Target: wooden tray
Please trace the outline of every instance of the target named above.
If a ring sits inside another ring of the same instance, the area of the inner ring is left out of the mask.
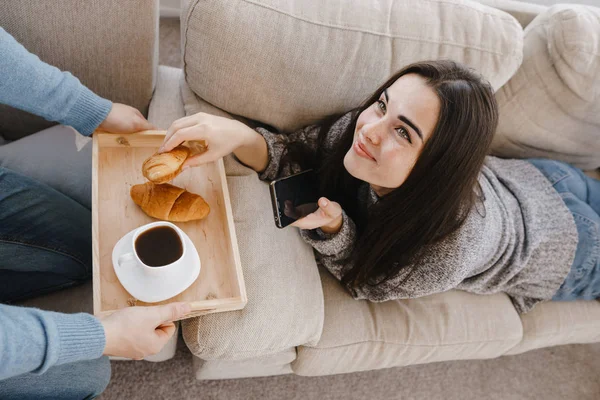
[[[92,212],[93,224],[93,276],[94,314],[98,316],[108,314],[125,307],[136,305],[150,305],[133,298],[123,287],[117,278],[112,265],[112,250],[119,239],[133,229],[156,220],[146,215],[131,199],[129,194],[131,186],[146,182],[141,171],[143,161],[153,154],[163,142],[165,131],[146,131],[134,134],[120,135],[96,132],[93,136]],[[201,271],[197,280],[187,290],[172,298],[152,305],[181,301],[191,302],[192,312],[188,317],[243,308],[247,302],[246,295],[223,161],[219,161],[187,170],[176,177],[172,184],[201,195],[211,207],[210,214],[203,220],[175,224],[190,236],[197,249],[201,260]]]

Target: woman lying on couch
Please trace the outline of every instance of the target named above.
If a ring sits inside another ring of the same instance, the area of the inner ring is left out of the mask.
[[[598,229],[600,222],[600,183],[570,165],[550,160],[506,160],[486,156],[498,121],[498,111],[492,88],[478,75],[459,64],[449,61],[432,61],[409,65],[389,79],[360,107],[338,118],[332,118],[290,134],[277,134],[261,128],[254,130],[239,122],[201,113],[178,120],[169,128],[162,151],[168,151],[186,140],[206,140],[208,151],[185,161],[188,167],[212,161],[233,152],[238,159],[258,172],[262,180],[270,180],[309,168],[316,168],[323,197],[319,201],[319,210],[295,223],[305,240],[313,246],[321,263],[337,278],[345,284],[355,298],[376,301],[419,297],[452,289],[459,289],[480,294],[507,292],[518,312],[527,312],[538,302],[548,300],[594,299],[600,297],[600,251]]]

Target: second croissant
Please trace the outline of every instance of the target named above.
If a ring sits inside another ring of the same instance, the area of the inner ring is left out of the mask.
[[[151,217],[163,220],[175,222],[182,222],[203,219],[209,214],[210,208],[204,199],[199,195],[187,191],[187,190],[168,184],[161,184],[157,185],[151,182],[147,182],[144,184],[133,185],[130,190],[130,195],[133,200],[145,213]]]

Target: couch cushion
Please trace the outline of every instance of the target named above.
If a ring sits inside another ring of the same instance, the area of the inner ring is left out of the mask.
[[[522,326],[518,315],[507,296],[503,294],[480,296],[461,291],[452,291],[416,299],[374,303],[362,300],[354,300],[331,274],[321,269],[325,305],[325,322],[321,339],[317,345],[298,347],[298,356],[292,367],[296,374],[311,376],[343,373],[449,360],[494,358],[500,356],[520,342],[522,335]]]
[[[547,302],[538,304],[531,312],[522,315],[523,340],[516,346],[506,354],[517,354],[534,349],[564,344],[600,342],[600,301],[574,301],[572,302]]]
[[[538,14],[544,11],[547,7],[539,4],[535,4],[528,2],[516,0],[477,0],[478,2],[494,8],[496,8],[506,12],[513,16],[518,20],[522,27],[526,27]]]
[[[153,97],[148,110],[148,120],[155,126],[160,129],[168,129],[172,122],[185,116],[184,105],[180,88],[180,83],[183,77],[183,71],[177,68],[161,65],[158,69],[156,86]]]
[[[274,224],[268,184],[259,180],[255,172],[236,161],[231,155],[224,160],[242,267],[247,291],[248,303],[243,310],[207,315],[183,321],[183,334],[189,349],[197,356],[206,360],[240,360],[277,354],[301,344],[315,344],[320,336],[323,323],[323,298],[320,280],[312,250],[300,237],[296,229],[278,229]],[[182,92],[187,115],[202,111],[227,116],[224,112],[216,109],[207,103],[197,101],[185,85]]]
[[[346,111],[357,106],[393,73],[412,62],[427,59],[454,59],[477,69],[498,89],[517,71],[522,59],[522,28],[511,15],[475,2],[460,0],[421,0],[386,2],[375,0],[336,0],[324,2],[297,0],[250,0],[208,1],[186,0],[182,17],[184,67],[187,83],[198,96],[226,111],[269,124],[281,130],[291,130],[305,126],[328,115]]]
[[[80,312],[93,313],[93,295],[92,282],[91,281],[62,290],[57,291],[18,302],[20,306],[36,308],[51,311],[67,313],[76,313]]]
[[[34,179],[47,185],[78,202],[87,208],[91,210],[92,139],[81,135],[72,127],[61,125],[57,125],[47,129],[0,146],[0,166],[7,168]]]
[[[31,0],[0,1],[0,25],[31,52],[44,61],[65,71],[69,71],[100,96],[138,108],[142,113],[146,112],[153,92],[158,56],[158,2],[154,0],[108,0],[85,2],[78,0],[44,1]],[[0,134],[11,140],[39,131],[55,124],[33,115],[4,106],[0,106]]]
[[[500,110],[500,122],[492,147],[494,154],[505,157],[523,158],[528,157],[543,157],[563,160],[584,169],[592,169],[600,166],[600,8],[571,5],[559,5],[548,9],[537,17],[525,30],[525,43],[523,64],[516,74],[497,94]]]

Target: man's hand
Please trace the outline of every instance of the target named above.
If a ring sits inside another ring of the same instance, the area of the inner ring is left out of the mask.
[[[105,331],[106,343],[103,355],[116,356],[134,359],[142,359],[147,356],[158,353],[165,345],[174,333],[176,329],[173,321],[180,319],[190,312],[190,306],[186,303],[179,302],[160,306],[142,307],[130,307],[119,310],[110,315],[100,319]]]
[[[139,132],[139,131],[156,129],[153,125],[148,122],[140,112],[136,109],[127,105],[118,103],[113,103],[113,106],[106,119],[99,125],[98,130],[119,134]]]

